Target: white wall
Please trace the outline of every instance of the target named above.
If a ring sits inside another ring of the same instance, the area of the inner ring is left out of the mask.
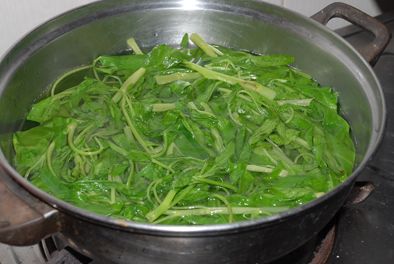
[[[70,9],[96,1],[94,0],[0,0],[0,56],[14,43],[27,33],[40,24],[57,15]],[[315,13],[328,4],[337,1],[325,0],[264,0],[268,2],[284,6],[309,16]],[[375,16],[381,12],[374,0],[341,0],[357,7],[370,14]],[[329,24],[333,27],[338,27],[344,24],[340,21]]]

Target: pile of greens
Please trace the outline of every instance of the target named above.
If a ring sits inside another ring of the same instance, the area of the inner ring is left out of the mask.
[[[351,174],[356,157],[347,122],[338,114],[337,94],[329,87],[322,87],[310,76],[291,66],[295,58],[284,55],[257,55],[207,44],[198,34],[191,34],[190,39],[197,47],[189,48],[189,37],[186,33],[179,49],[160,44],[144,55],[133,38],[127,41],[133,53],[114,56],[100,56],[91,65],[78,68],[64,75],[54,83],[48,97],[34,104],[26,119],[40,123],[36,127],[14,134],[15,162],[16,169],[38,187],[59,198],[75,205],[101,214],[134,221],[167,224],[218,224],[251,219],[271,215],[306,203],[322,195],[343,181]],[[82,72],[85,77],[79,84],[60,91],[59,87],[69,78]]]

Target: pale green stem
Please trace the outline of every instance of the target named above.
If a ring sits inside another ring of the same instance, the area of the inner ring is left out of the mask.
[[[179,192],[174,199],[171,205],[171,207],[175,206],[178,203],[187,195],[192,191],[195,186],[196,185],[192,184],[188,186]]]
[[[202,215],[229,214],[229,211],[227,207],[206,207],[204,208],[193,209],[177,210],[167,210],[164,214],[170,216],[191,216]],[[232,214],[236,215],[245,214],[265,214],[269,215],[282,212],[288,210],[288,207],[254,207],[232,207]]]
[[[124,94],[126,94],[128,89],[137,83],[140,78],[145,74],[146,70],[145,68],[140,68],[135,72],[125,81],[121,87],[113,97],[113,99],[112,97],[113,102],[117,103],[120,101]]]
[[[223,142],[223,140],[221,136],[219,131],[215,128],[211,128],[210,132],[214,140],[214,145],[217,151],[220,153],[225,149]]]
[[[153,155],[152,156],[153,158],[157,158],[162,156],[167,152],[168,144],[168,139],[167,132],[164,132],[163,135],[163,143],[161,147],[158,148],[161,150],[157,151],[156,152],[156,148]]]
[[[154,163],[166,169],[167,170],[172,172],[173,174],[175,171],[173,169],[168,166],[157,160],[152,158],[151,160],[153,164]]]
[[[68,134],[67,138],[69,147],[75,152],[80,155],[85,156],[90,156],[100,154],[104,149],[104,148],[101,143],[97,138],[94,138],[94,139],[97,143],[99,145],[99,149],[94,151],[88,150],[90,151],[82,150],[78,149],[74,144],[73,140],[74,134],[77,126],[75,123],[71,123],[73,124],[68,125],[67,130]]]
[[[297,164],[299,159],[301,158],[301,157],[305,159],[306,156],[311,158],[312,161],[313,159],[314,161],[315,157],[313,154],[309,153],[301,153],[295,158],[294,163],[295,163]]]
[[[156,182],[157,181],[152,181],[148,186],[146,192],[146,198],[147,198],[149,202],[153,204],[154,203],[151,196],[151,191],[153,186]]]
[[[189,102],[187,105],[188,108],[192,110],[197,111],[199,113],[204,114],[209,116],[214,117],[216,118],[215,114],[211,113],[213,112],[203,111],[198,109],[194,102]]]
[[[108,144],[111,149],[123,156],[128,157],[129,153],[129,152],[110,141],[107,141]]]
[[[225,94],[225,96],[231,94],[232,92],[232,90],[224,88],[218,88],[218,91]]]
[[[295,112],[293,108],[292,107],[288,108],[291,110],[290,116],[283,122],[286,124],[287,124],[291,122],[295,115]]]
[[[190,39],[193,43],[204,51],[208,56],[212,57],[216,57],[219,55],[223,55],[220,51],[207,43],[202,37],[195,33],[192,33],[190,37]]]
[[[145,217],[147,218],[149,222],[153,222],[154,221],[167,211],[171,206],[173,200],[176,194],[176,191],[174,190],[170,190],[160,205],[153,210],[148,213],[147,213]]]
[[[126,186],[129,188],[131,184],[134,174],[134,163],[133,161],[129,161],[130,166],[130,170],[127,180]]]
[[[55,143],[54,141],[49,145],[46,156],[47,161],[47,165],[50,171],[53,176],[57,177],[57,176],[52,166],[52,158],[53,152],[55,148]]]
[[[142,137],[134,126],[125,108],[125,100],[122,100],[122,104],[121,109],[124,116],[128,125],[128,126],[133,134],[133,135],[137,141],[147,153],[151,154],[151,149],[150,149],[142,138]]]
[[[127,41],[128,46],[133,50],[135,54],[139,55],[143,55],[143,53],[136,42],[134,38],[129,38]]]
[[[179,80],[186,80],[184,81],[190,80],[194,80],[199,78],[202,76],[198,73],[192,72],[179,72],[175,73],[167,75],[159,75],[155,76],[156,83],[160,85],[162,85],[173,82]]]
[[[253,172],[266,173],[272,173],[273,169],[272,167],[264,166],[255,165],[249,164],[251,165],[247,165],[246,170]]]
[[[265,113],[262,108],[261,108],[259,103],[257,103],[253,96],[249,92],[245,90],[242,90],[237,93],[237,96],[243,96],[240,94],[245,94],[249,97],[249,101],[250,99],[254,104],[256,106],[257,110],[260,114],[264,114]],[[246,95],[244,99],[247,100],[246,97],[247,99]]]
[[[237,192],[237,188],[234,186],[230,184],[224,182],[220,182],[204,178],[198,177],[194,177],[194,181],[200,183],[205,183],[211,185],[219,186],[225,188],[233,190],[235,192]]]
[[[37,167],[41,164],[42,167],[42,165],[45,161],[46,160],[47,152],[45,152],[37,161],[37,162],[32,165],[26,172],[24,176],[26,178],[28,178],[31,172]]]
[[[311,148],[308,143],[308,142],[301,138],[297,137],[294,141],[305,148],[309,150],[311,150]]]
[[[245,89],[249,91],[255,92],[271,100],[273,100],[276,96],[276,92],[273,90],[254,81],[245,80],[218,72],[210,70],[206,68],[188,61],[184,61],[184,65],[189,68],[198,72],[206,78],[225,82],[231,84],[238,84]]]
[[[233,214],[232,207],[228,201],[225,197],[219,194],[213,194],[214,197],[220,200],[226,205],[228,209],[229,219],[229,223],[232,223],[233,221]]]
[[[66,78],[78,72],[88,69],[92,68],[92,65],[87,65],[89,66],[85,66],[79,67],[70,71],[69,71],[57,79],[53,84],[51,90],[51,96],[53,97],[55,95],[55,91],[60,82],[64,80]]]
[[[158,184],[160,184],[162,180],[160,179],[158,180],[156,180],[152,188],[153,188],[153,193],[155,198],[159,205],[160,203],[161,205],[162,201],[159,196],[157,192],[157,188]]]
[[[166,221],[172,219],[180,217],[176,215],[172,215],[168,216],[162,217],[151,223],[154,224],[158,224]]]
[[[159,104],[154,104],[150,105],[152,106],[152,111],[155,112],[163,112],[171,110],[176,109],[176,104],[174,103],[157,103]]]
[[[110,202],[111,204],[115,204],[116,200],[116,191],[114,187],[111,187]],[[109,181],[113,181],[115,179],[110,175],[108,175],[108,179]]]
[[[286,104],[298,106],[308,107],[311,103],[314,100],[312,99],[291,99],[289,100],[279,100],[277,101],[278,105],[286,105]]]
[[[237,119],[234,115],[231,110],[230,103],[227,103],[227,111],[230,118],[235,124],[239,126],[243,126],[241,122],[238,120]]]

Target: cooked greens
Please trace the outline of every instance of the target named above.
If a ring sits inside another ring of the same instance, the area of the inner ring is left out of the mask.
[[[143,53],[133,38],[127,41],[133,52],[126,55],[98,57],[91,65],[81,67],[65,74],[54,83],[49,96],[33,105],[26,119],[40,124],[35,127],[15,134],[13,140],[15,151],[15,165],[18,171],[38,187],[59,198],[75,205],[102,214],[134,221],[167,224],[218,224],[251,219],[271,215],[308,202],[322,195],[346,179],[353,169],[355,152],[347,122],[338,114],[337,94],[330,87],[322,87],[310,76],[291,66],[295,58],[285,55],[257,55],[207,44],[198,34],[191,34],[190,39],[197,47],[189,48],[189,38],[186,33],[179,49],[164,44],[156,46],[149,53]],[[64,87],[75,74],[85,75],[83,81],[72,87]]]

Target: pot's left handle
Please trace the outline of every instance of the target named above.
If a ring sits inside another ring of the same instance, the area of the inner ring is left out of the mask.
[[[359,48],[359,52],[369,63],[374,64],[377,59],[385,49],[389,41],[390,41],[391,35],[387,27],[376,19],[372,17],[358,9],[349,5],[342,3],[334,3],[329,5],[322,10],[311,17],[311,18],[324,25],[325,25],[333,18],[341,18],[370,32],[374,35],[374,40],[370,43],[363,47]]]
[[[42,239],[57,232],[60,228],[58,220],[59,212],[55,209],[35,198],[17,184],[12,181],[9,176],[5,175],[3,171],[0,168],[0,242],[11,245],[20,246],[26,246],[36,244]]]

